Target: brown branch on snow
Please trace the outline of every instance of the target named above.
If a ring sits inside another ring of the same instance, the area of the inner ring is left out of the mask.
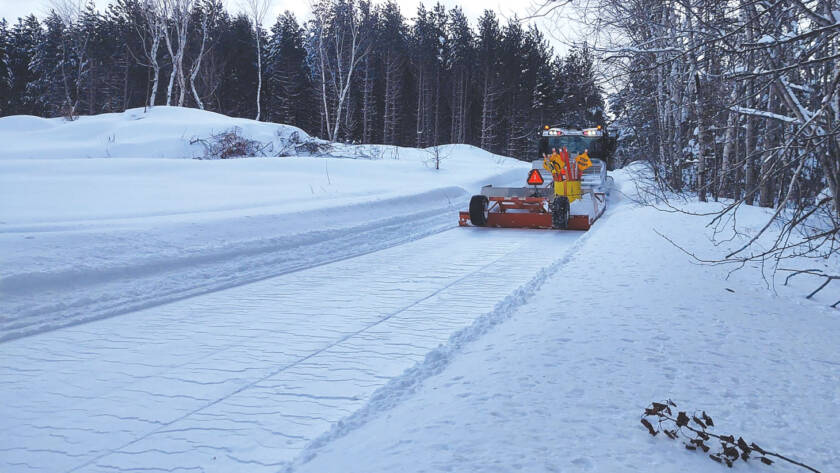
[[[662,431],[670,440],[676,440],[681,434],[688,440],[683,442],[686,449],[693,451],[700,450],[708,454],[712,460],[730,467],[739,460],[746,462],[755,454],[761,455],[757,458],[763,463],[769,465],[774,462],[767,457],[777,458],[815,473],[821,473],[817,469],[777,453],[769,451],[760,447],[754,442],[748,444],[741,436],[735,439],[734,435],[719,435],[708,430],[715,425],[711,417],[704,411],[696,412],[690,416],[684,411],[679,411],[675,418],[671,407],[678,407],[674,402],[669,399],[661,403],[653,402],[644,412],[641,422],[653,437]],[[713,437],[721,442],[720,448],[711,453],[712,447],[706,443]],[[650,419],[658,423],[659,431],[654,427]],[[692,434],[687,435],[684,429]]]

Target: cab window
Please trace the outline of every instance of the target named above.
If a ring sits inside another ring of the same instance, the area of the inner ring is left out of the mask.
[[[568,135],[556,137],[542,137],[540,141],[540,155],[551,153],[552,149],[560,150],[565,146],[572,157],[583,152],[588,149],[591,157],[596,157],[596,154],[600,154],[600,144],[598,140],[581,136],[573,136]]]

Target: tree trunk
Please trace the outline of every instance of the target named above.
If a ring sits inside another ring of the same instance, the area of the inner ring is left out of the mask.
[[[433,131],[433,140],[431,144],[435,146],[440,145],[440,131],[439,127],[440,125],[439,121],[440,115],[440,67],[439,64],[436,70],[434,98],[435,99],[433,113],[434,120]]]
[[[462,72],[459,66],[455,66],[455,70],[452,77],[451,108],[451,122],[450,127],[451,141],[454,143],[461,143],[460,138],[461,103],[462,83]]]
[[[418,149],[423,147],[423,122],[424,112],[423,108],[424,100],[424,79],[425,79],[422,66],[418,70],[417,99],[416,122],[416,136],[415,145]]]
[[[152,89],[150,94],[149,103],[149,108],[153,108],[156,103],[156,98],[159,86],[160,70],[160,66],[157,57],[160,44],[160,38],[159,34],[155,34],[151,50],[149,56],[153,71]]]
[[[764,139],[764,152],[762,158],[758,177],[759,181],[759,206],[770,208],[774,207],[775,191],[775,165],[777,161],[777,150],[781,128],[778,120],[766,120]],[[773,113],[777,113],[779,108],[776,96],[771,90],[768,94],[768,105],[767,109]]]
[[[756,190],[756,182],[755,147],[755,120],[751,115],[747,115],[745,124],[744,153],[745,195],[744,200],[747,205],[754,205]],[[754,87],[750,84],[747,89],[752,90]],[[752,99],[747,103],[752,105]]]
[[[495,137],[493,132],[494,126],[494,98],[489,76],[489,70],[485,74],[483,93],[482,110],[481,139],[481,148],[488,151],[493,152],[493,146],[495,141]]]
[[[256,48],[258,70],[257,77],[258,85],[257,83],[256,102],[256,107],[257,111],[255,120],[259,121],[261,114],[261,99],[262,77],[261,57],[260,38],[260,28],[259,24],[255,20],[255,26]]]
[[[384,67],[385,71],[385,87],[383,129],[383,143],[390,145],[398,144],[396,135],[399,118],[399,106],[401,71],[401,59],[393,50],[389,50],[386,55]]]
[[[321,82],[322,110],[322,129],[325,128],[328,135],[329,140],[333,142],[332,129],[330,124],[327,91],[326,70],[326,62],[324,46],[324,34],[323,30],[318,33],[318,41],[319,59]]]
[[[199,53],[192,67],[192,70],[190,76],[190,85],[193,97],[199,109],[204,110],[204,105],[198,94],[195,86],[195,82],[201,66],[201,62],[205,51],[207,36],[207,22],[208,22],[206,14],[202,22],[202,40]]]
[[[373,140],[373,120],[374,116],[373,89],[374,82],[371,61],[369,56],[365,58],[365,72],[363,82],[362,127],[362,141],[365,143],[371,143]]]
[[[724,141],[724,145],[719,176],[718,189],[718,193],[724,197],[732,197],[733,193],[732,187],[734,180],[730,174],[732,171],[731,167],[736,146],[738,117],[735,112],[729,111],[727,119],[727,126]],[[737,103],[739,97],[740,87],[734,86],[731,94],[730,105]]]
[[[186,89],[186,85],[185,76],[183,70],[183,49],[178,56],[178,73],[179,95],[178,106],[183,107],[185,103]],[[178,48],[181,48],[180,44]]]
[[[697,139],[699,149],[697,159],[697,188],[699,201],[703,202],[707,201],[706,189],[707,183],[706,175],[707,169],[707,162],[710,156],[709,135],[709,126],[708,107],[705,105],[708,100],[704,82],[700,77],[700,72],[695,72],[695,109],[697,120]]]
[[[394,76],[392,52],[387,51],[384,67],[385,90],[383,118],[383,143],[387,145],[394,144],[393,137],[393,115],[394,99],[393,101],[394,92],[393,88]]]
[[[753,205],[755,200],[757,182],[755,150],[756,146],[756,120],[751,114],[745,117],[744,158],[745,191],[744,202],[748,205]],[[748,0],[741,0],[740,4],[745,16],[747,25],[745,32],[747,42],[752,43],[754,39],[754,26],[752,22],[754,17],[752,7],[748,4]],[[748,79],[746,86],[746,91],[747,97],[746,106],[750,108],[755,108],[756,100],[755,84],[753,79]],[[754,53],[750,52],[747,57],[748,70],[754,70],[755,58]]]
[[[177,62],[175,59],[175,54],[172,45],[170,34],[167,30],[164,34],[164,37],[170,57],[172,60],[172,70],[170,74],[167,90],[166,105],[170,107],[172,96],[175,80],[177,73]]]

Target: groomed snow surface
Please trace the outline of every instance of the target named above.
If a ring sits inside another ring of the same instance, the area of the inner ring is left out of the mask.
[[[705,257],[718,256],[741,239],[717,247],[709,241],[706,219],[633,205],[634,186],[629,171],[618,171],[607,214],[587,233],[457,227],[457,214],[482,184],[521,185],[529,165],[464,146],[443,146],[441,170],[434,170],[430,151],[381,147],[338,147],[327,157],[254,158],[218,161],[195,160],[195,140],[237,125],[244,135],[282,149],[294,128],[163,107],[65,122],[26,116],[0,119],[0,250],[0,472],[206,471],[211,472],[627,471],[708,472],[723,467],[660,436],[652,439],[638,420],[649,402],[672,398],[682,409],[707,411],[715,420],[717,433],[732,433],[827,472],[840,468],[840,365],[838,312],[827,307],[839,291],[832,285],[813,301],[803,299],[815,281],[798,278],[793,287],[769,286],[751,265],[728,277],[728,267],[698,265],[656,232]],[[762,225],[768,213],[750,207],[738,216],[739,228],[748,232]],[[738,464],[739,470],[798,471],[778,462],[772,466]]]

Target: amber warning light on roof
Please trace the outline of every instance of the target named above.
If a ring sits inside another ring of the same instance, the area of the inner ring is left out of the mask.
[[[534,186],[543,185],[544,181],[538,169],[532,169],[529,174],[527,180],[527,185],[536,185]]]

